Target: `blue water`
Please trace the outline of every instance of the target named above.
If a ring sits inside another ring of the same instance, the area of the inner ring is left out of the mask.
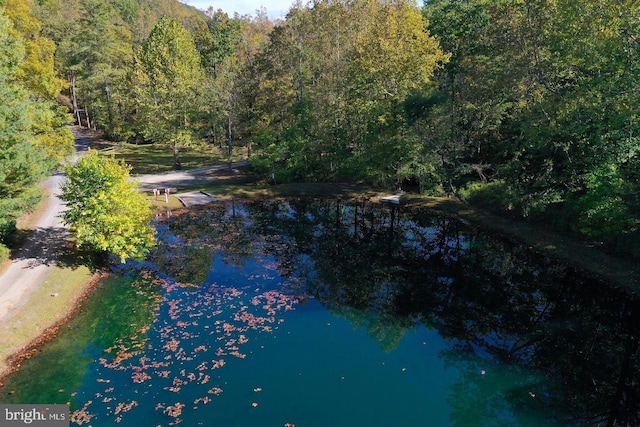
[[[74,406],[82,407],[92,426],[138,425],[237,426],[381,426],[516,425],[514,410],[507,405],[487,416],[467,413],[466,393],[459,393],[458,388],[478,387],[478,391],[494,394],[480,398],[489,402],[512,384],[508,367],[484,365],[476,356],[451,361],[445,356],[452,346],[435,332],[418,323],[395,332],[393,351],[384,351],[368,329],[377,326],[366,323],[366,314],[349,309],[336,312],[329,311],[313,298],[301,302],[288,291],[286,282],[272,269],[273,259],[262,259],[263,264],[248,262],[240,269],[224,263],[218,256],[213,262],[208,282],[197,288],[177,286],[167,280],[164,285],[164,299],[150,328],[142,351],[124,350],[124,360],[119,362],[114,350],[88,365],[82,384],[74,394]],[[169,411],[183,404],[178,415]],[[462,374],[474,377],[469,385]],[[225,365],[213,368],[221,359]],[[237,319],[245,314],[247,321]],[[76,413],[75,420],[84,419]]]
[[[397,246],[407,252],[387,254],[389,235],[380,232],[382,253],[377,260],[378,247],[361,240],[350,242],[341,234],[334,244],[316,227],[307,227],[316,240],[280,232],[270,235],[242,230],[240,235],[215,232],[188,245],[190,227],[194,226],[194,237],[206,234],[200,220],[231,227],[229,219],[215,221],[203,215],[188,218],[174,231],[161,226],[164,245],[152,262],[125,267],[95,292],[79,315],[6,382],[0,393],[0,402],[71,403],[74,425],[97,426],[294,426],[298,427],[477,426],[568,426],[570,417],[549,402],[567,402],[588,410],[588,405],[575,401],[581,390],[570,389],[563,395],[560,378],[594,369],[580,364],[582,350],[571,350],[564,342],[574,337],[596,354],[594,343],[578,337],[582,332],[572,325],[587,325],[591,317],[575,321],[552,294],[560,293],[575,311],[591,316],[600,309],[578,310],[579,300],[552,283],[551,291],[533,286],[531,276],[542,285],[546,276],[538,269],[526,274],[512,249],[495,260],[468,251],[477,246],[496,257],[498,243],[483,243],[476,237],[455,233],[444,239],[437,227],[429,224],[406,225],[410,230]],[[419,269],[407,255],[416,253],[427,261],[444,259],[444,267]],[[450,265],[461,258],[471,272],[467,277]],[[565,311],[566,320],[548,315],[548,325],[540,319],[555,311]],[[411,268],[398,269],[388,256],[404,260]],[[245,222],[253,213],[234,206]],[[333,260],[325,258],[332,250],[342,255]],[[227,249],[243,240],[240,251]],[[203,278],[203,283],[191,283],[186,278]],[[307,221],[318,215],[302,212]],[[358,229],[345,227],[347,233],[358,234]],[[515,278],[523,276],[522,285],[515,285]],[[496,277],[507,278],[504,283],[495,283]],[[614,350],[606,349],[606,354],[617,357]]]

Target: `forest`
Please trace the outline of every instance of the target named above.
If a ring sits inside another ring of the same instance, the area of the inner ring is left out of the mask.
[[[32,207],[42,194],[37,186],[73,148],[73,136],[67,125],[75,123],[98,130],[111,140],[137,144],[160,144],[173,153],[174,168],[180,169],[180,152],[199,144],[215,144],[230,150],[240,146],[250,154],[251,171],[258,180],[277,175],[279,182],[352,182],[459,198],[467,203],[578,235],[623,256],[640,257],[640,79],[640,2],[629,0],[426,0],[422,5],[410,0],[322,0],[294,3],[285,18],[271,21],[264,9],[252,16],[229,15],[219,10],[201,11],[173,0],[0,0],[0,243],[7,243],[18,215]]]

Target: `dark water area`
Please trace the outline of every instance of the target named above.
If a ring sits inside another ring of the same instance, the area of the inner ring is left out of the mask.
[[[148,263],[124,266],[101,285],[59,335],[8,379],[0,390],[1,403],[71,403],[74,425],[210,426],[640,426],[639,364],[640,300],[630,292],[611,287],[511,241],[490,236],[457,221],[423,210],[338,201],[295,200],[218,203],[196,208],[158,224],[160,244]]]

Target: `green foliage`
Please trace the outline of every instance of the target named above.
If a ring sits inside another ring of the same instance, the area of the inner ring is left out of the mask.
[[[426,24],[415,4],[409,1],[382,4],[377,1],[361,0],[354,2],[315,2],[312,7],[294,6],[284,23],[274,29],[270,36],[269,43],[259,55],[254,69],[259,77],[253,113],[260,120],[255,126],[279,133],[271,155],[273,163],[270,169],[278,169],[278,174],[297,180],[362,180],[386,185],[393,184],[399,179],[398,168],[406,162],[407,152],[421,151],[411,145],[417,142],[416,138],[407,139],[402,136],[405,123],[400,110],[406,98],[430,86],[434,72],[447,58],[425,28]],[[304,105],[304,116],[299,110]]]
[[[53,65],[55,48],[55,42],[41,35],[42,24],[32,13],[31,2],[22,0],[9,0],[5,12],[7,17],[13,22],[15,31],[22,39],[25,51],[20,66],[19,78],[32,95],[51,100],[55,99],[65,85],[65,81],[57,77]]]
[[[167,143],[172,146],[174,154],[174,169],[180,169],[179,152],[180,147],[187,146],[192,139],[189,135],[193,130],[189,126],[194,116],[192,101],[197,98],[197,89],[203,78],[199,54],[195,47],[192,37],[176,19],[162,18],[151,33],[137,56],[131,76],[137,109],[136,121],[145,139],[154,142]]]
[[[615,165],[602,165],[586,178],[586,192],[577,199],[574,208],[579,215],[575,224],[576,229],[587,236],[602,239],[621,234],[629,230],[631,217],[622,197],[626,192],[624,187],[627,185],[620,172]]]
[[[0,243],[0,264],[1,264],[9,257],[10,253],[9,249],[4,245]]]
[[[194,35],[196,46],[201,56],[201,61],[205,76],[199,91],[199,120],[202,125],[202,135],[222,148],[224,145],[229,153],[240,131],[239,117],[243,116],[243,110],[239,108],[238,101],[240,97],[239,78],[244,62],[250,59],[240,55],[242,46],[247,46],[248,42],[243,34],[243,23],[239,18],[230,19],[227,14],[219,10],[214,12],[211,7],[207,12],[207,22]]]
[[[141,6],[140,3],[134,0],[114,0],[113,4],[119,12],[121,16],[124,21],[130,24],[134,22],[137,15]]]
[[[32,117],[34,137],[34,143],[38,148],[42,150],[47,157],[53,163],[60,163],[68,156],[74,152],[74,148],[73,143],[75,139],[73,133],[67,126],[72,120],[64,108],[51,101],[41,101],[32,103],[29,113]]]
[[[73,136],[70,130],[66,128],[69,120],[65,111],[57,106],[54,100],[59,94],[64,85],[64,81],[56,77],[53,65],[54,42],[40,35],[42,25],[33,15],[29,2],[10,0],[5,11],[6,15],[13,24],[7,31],[9,36],[21,44],[22,48],[12,50],[20,57],[9,61],[17,66],[7,75],[15,85],[26,90],[29,95],[29,106],[26,111],[31,127],[31,131],[35,136],[33,143],[38,148],[43,150],[49,167],[58,162],[73,151]]]
[[[409,125],[415,125],[419,120],[423,120],[431,113],[435,107],[444,103],[447,101],[446,95],[441,93],[428,94],[419,92],[409,95],[402,104],[402,109],[406,120]]]
[[[132,88],[126,78],[132,65],[134,52],[146,40],[156,23],[164,16],[178,18],[186,27],[195,28],[204,24],[204,15],[194,8],[173,0],[41,0],[33,4],[33,14],[43,22],[41,34],[56,42],[55,56],[58,75],[68,79],[68,87],[63,90],[62,100],[68,103],[69,109],[74,108],[74,98],[81,113],[75,116],[80,116],[81,124],[103,130],[108,137],[118,140],[128,140],[140,135],[139,124],[132,119],[136,110]],[[9,0],[15,3],[28,3],[21,0]]]
[[[149,201],[137,189],[135,184],[129,180],[129,168],[120,162],[110,158],[100,156],[95,152],[91,151],[75,164],[67,167],[67,181],[63,186],[60,198],[66,202],[68,208],[62,215],[64,223],[70,226],[75,235],[78,246],[114,254],[123,262],[130,258],[141,260],[155,243],[154,230],[150,224],[152,212]]]
[[[237,19],[231,19],[223,12],[219,10],[212,13],[208,13],[208,19],[205,26],[202,31],[198,31],[194,36],[197,48],[201,55],[202,65],[206,70],[209,70],[216,74],[224,73],[224,67],[227,61],[233,59],[238,45],[241,41],[241,37],[242,23]]]
[[[0,242],[4,241],[14,227],[15,220],[21,213],[30,209],[40,200],[41,192],[35,185],[48,173],[51,164],[42,151],[37,148],[33,130],[33,124],[29,112],[31,107],[28,92],[16,81],[20,71],[21,60],[25,52],[20,39],[12,34],[12,25],[4,15],[0,15]]]
[[[634,78],[640,70],[637,15],[640,10],[635,1],[543,2],[494,2],[486,0],[430,0],[423,8],[434,34],[453,57],[438,76],[440,94],[446,96],[446,102],[437,105],[417,123],[434,129],[431,146],[439,152],[447,181],[471,200],[509,208],[522,215],[567,225],[577,232],[611,243],[613,248],[634,233],[638,222],[637,195],[638,189],[637,160],[639,122],[634,107],[640,101],[637,91],[628,90],[636,85]],[[576,218],[573,225],[562,219],[566,214]]]
[[[514,197],[513,193],[507,184],[503,181],[494,181],[490,183],[484,184],[475,181],[469,183],[458,191],[462,198],[476,205],[482,206],[483,208],[497,212],[504,211],[512,211],[517,208],[517,201]]]
[[[1,10],[3,13],[0,17],[0,75],[4,78],[15,77],[19,70],[19,68],[25,54],[24,45],[21,40],[17,37],[10,20],[4,15],[4,10]]]
[[[433,195],[443,195],[445,193],[441,186],[443,180],[442,171],[438,160],[433,152],[425,152],[421,150],[419,141],[411,141],[414,143],[409,143],[405,149],[404,153],[399,158],[396,175],[396,180],[401,183],[403,180],[410,181],[417,181],[420,193],[427,191]]]

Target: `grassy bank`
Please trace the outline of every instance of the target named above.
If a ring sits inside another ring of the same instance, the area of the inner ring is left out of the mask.
[[[91,283],[94,275],[87,267],[79,266],[74,268],[64,267],[55,267],[35,292],[32,293],[22,306],[16,308],[11,316],[0,324],[3,332],[0,342],[0,379],[11,367],[8,359],[16,355],[33,343],[42,338],[71,313],[83,296]],[[46,209],[47,203],[46,198],[31,212],[19,217],[16,224],[17,229],[15,245],[19,246],[26,243],[30,232]],[[9,257],[0,267],[0,275],[4,272],[13,261]]]
[[[52,332],[51,328],[65,320],[82,298],[95,275],[86,267],[68,268],[55,267],[38,288],[21,307],[17,308],[12,316],[2,323],[3,338],[0,342],[0,378],[10,367],[8,360],[40,337]]]
[[[223,199],[231,197],[246,197],[250,198],[261,197],[335,197],[359,199],[369,199],[384,194],[388,194],[383,191],[368,187],[353,184],[337,183],[303,183],[271,185],[245,184],[239,184],[232,181],[220,182],[198,188],[200,190],[205,191],[218,199]]]
[[[43,200],[34,207],[32,211],[23,214],[16,220],[16,227],[17,231],[15,235],[12,239],[11,247],[18,247],[23,244],[28,231],[33,229],[39,218],[42,216],[46,209],[47,205],[47,199],[48,195],[46,191],[42,191],[44,195]],[[0,274],[1,276],[11,263],[11,249],[8,247],[4,258],[0,253]]]

